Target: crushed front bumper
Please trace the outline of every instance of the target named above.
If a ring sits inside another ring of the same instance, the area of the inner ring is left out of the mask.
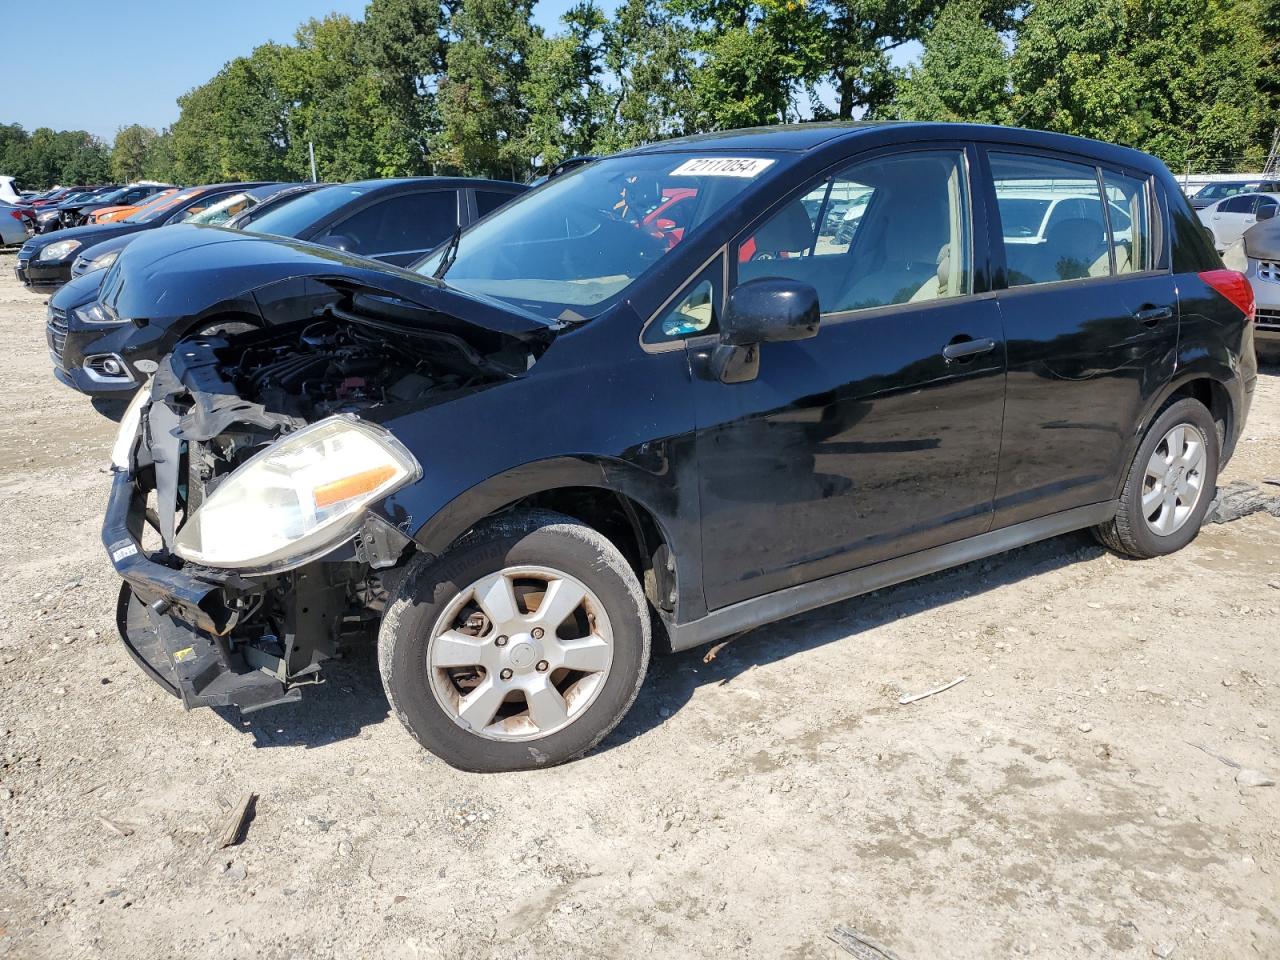
[[[127,651],[151,678],[182,701],[187,710],[200,706],[238,706],[242,713],[301,698],[301,689],[286,684],[284,677],[248,660],[244,649],[234,649],[226,637],[241,613],[262,591],[261,585],[232,574],[176,569],[149,558],[140,545],[145,518],[145,501],[129,475],[116,473],[105,516],[102,540],[115,568],[124,581],[117,606],[117,626]]]

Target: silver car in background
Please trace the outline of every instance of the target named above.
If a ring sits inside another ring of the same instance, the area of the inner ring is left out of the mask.
[[[1223,256],[1225,265],[1246,275],[1254,292],[1256,305],[1255,343],[1259,356],[1280,360],[1280,219],[1271,219],[1257,224],[1246,231],[1240,239],[1227,248]]]
[[[24,222],[12,215],[16,209],[13,205],[0,202],[0,248],[12,245],[19,245],[27,240],[27,234]]]

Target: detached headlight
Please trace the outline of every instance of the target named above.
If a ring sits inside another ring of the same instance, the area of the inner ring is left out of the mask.
[[[190,517],[175,539],[175,552],[184,559],[207,566],[265,572],[292,568],[352,537],[360,526],[365,507],[422,475],[418,461],[387,431],[348,414],[325,419],[275,442],[233,472]]]
[[[131,468],[131,457],[139,429],[143,406],[149,401],[151,392],[151,380],[144,383],[131,400],[121,419],[111,455],[111,466],[118,471],[129,472]]]
[[[76,315],[76,319],[88,323],[119,323],[119,320],[113,320],[102,307],[102,305],[95,299],[92,303],[87,303],[82,307],[77,307],[72,312]]]
[[[60,241],[47,246],[39,253],[37,260],[44,261],[59,260],[64,258],[82,245],[81,241],[72,239]]]

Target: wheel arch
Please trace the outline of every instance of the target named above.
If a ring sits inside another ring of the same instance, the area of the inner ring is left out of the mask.
[[[1232,376],[1231,372],[1218,370],[1216,366],[1202,363],[1185,368],[1149,401],[1130,441],[1124,461],[1125,469],[1117,483],[1117,496],[1122,486],[1130,465],[1149,428],[1161,411],[1172,402],[1184,398],[1196,399],[1208,409],[1218,427],[1220,446],[1219,467],[1225,466],[1234,448],[1238,415],[1229,386]]]
[[[569,457],[533,462],[479,483],[450,500],[413,535],[419,549],[438,556],[483,519],[525,506],[552,510],[580,521],[605,535],[621,551],[642,584],[647,599],[662,616],[675,617],[681,598],[691,597],[691,589],[701,595],[697,559],[701,555],[696,524],[685,517],[671,487],[657,484],[652,476],[626,462],[603,458]]]

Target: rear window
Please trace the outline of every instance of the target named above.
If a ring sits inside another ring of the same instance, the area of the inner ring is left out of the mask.
[[[367,193],[370,188],[365,186],[335,185],[317,190],[300,197],[282,206],[266,211],[247,228],[250,232],[287,237],[296,237],[326,217]]]

